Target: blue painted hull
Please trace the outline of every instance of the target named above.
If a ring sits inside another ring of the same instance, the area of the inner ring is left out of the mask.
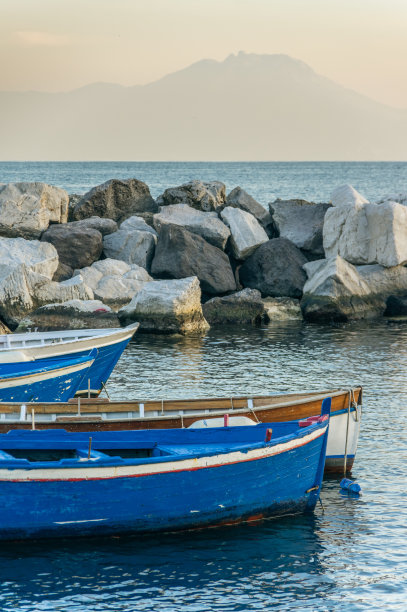
[[[37,469],[40,480],[19,481],[21,470],[13,471],[8,481],[4,481],[4,470],[0,470],[0,522],[0,539],[34,538],[180,530],[254,520],[265,517],[313,511],[317,501],[322,478],[326,450],[327,426],[324,430],[319,427],[318,438],[303,432],[304,439],[291,436],[290,443],[296,446],[273,452],[263,443],[248,447],[235,459],[235,455],[213,453],[202,459],[202,446],[197,456],[191,453],[187,469],[170,455],[166,464],[159,456],[149,463],[167,472],[145,473],[139,471],[146,468],[140,460],[131,476],[120,477],[120,469],[131,469],[128,465],[114,468],[116,477],[100,477],[96,464],[93,472],[86,466],[86,477],[80,468],[71,470],[64,480],[58,480],[41,468]],[[267,426],[259,425],[253,428],[260,432],[263,441]],[[113,457],[103,467],[114,466],[118,457]],[[207,441],[218,433],[214,430],[205,433]],[[242,435],[242,431],[234,432],[230,436]],[[157,432],[148,432],[151,440]],[[126,434],[142,434],[146,432],[126,432]],[[254,429],[238,427],[225,429]],[[264,453],[273,453],[269,456],[259,456]],[[89,434],[97,440],[97,434]]]
[[[88,351],[82,356],[75,355],[57,359],[43,359],[36,362],[25,362],[13,364],[1,364],[0,369],[0,402],[19,402],[23,403],[36,402],[65,402],[73,397],[81,381],[86,374],[93,359]]]
[[[101,347],[97,349],[97,355],[92,365],[86,373],[82,377],[77,388],[76,395],[82,395],[87,396],[89,389],[92,396],[98,395],[106,384],[112,372],[124,350],[132,338],[129,338],[120,342],[112,344],[108,346]],[[74,354],[78,356],[83,356],[87,354],[87,351]]]

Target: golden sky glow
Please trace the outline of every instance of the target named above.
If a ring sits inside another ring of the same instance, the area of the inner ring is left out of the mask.
[[[386,104],[407,108],[407,0],[0,0],[0,90],[66,91],[97,81],[113,82],[128,85],[144,84],[204,58],[223,60],[227,55],[243,50],[249,53],[283,53],[305,61],[317,72]]]

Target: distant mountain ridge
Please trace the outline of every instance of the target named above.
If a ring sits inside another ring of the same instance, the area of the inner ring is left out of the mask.
[[[317,74],[305,63],[285,55],[261,55],[241,53],[229,56],[223,61],[203,60],[146,85],[129,87],[108,83],[94,83],[66,93],[16,92],[0,92],[0,160],[219,160],[311,160],[407,160],[407,111],[385,106]]]

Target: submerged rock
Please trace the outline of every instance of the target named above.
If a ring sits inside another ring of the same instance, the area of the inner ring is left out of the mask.
[[[193,277],[176,280],[165,280],[148,282],[128,305],[119,310],[118,316],[123,326],[136,321],[140,322],[140,331],[173,334],[190,334],[203,333],[210,327],[202,314],[201,299],[201,293],[198,279]]]
[[[245,289],[236,293],[226,296],[213,298],[204,303],[202,307],[204,316],[210,325],[235,324],[261,324],[265,311],[260,292],[254,289]]]
[[[69,198],[67,193],[62,189],[39,182],[31,183],[23,182],[19,183],[0,184],[0,235],[11,237],[20,237],[30,239],[36,239],[40,237],[42,232],[47,229],[50,223],[66,223],[68,218],[68,206]]]
[[[303,318],[299,300],[285,297],[281,297],[279,298],[266,298],[262,300],[266,316],[265,318],[268,319],[268,323],[277,321],[296,320],[302,320]]]
[[[75,329],[112,328],[121,327],[116,314],[107,306],[98,300],[82,300],[74,299],[65,302],[61,304],[49,304],[41,307],[31,313],[28,317],[21,321],[16,331],[23,332],[37,328],[41,331],[52,331],[68,329]]]

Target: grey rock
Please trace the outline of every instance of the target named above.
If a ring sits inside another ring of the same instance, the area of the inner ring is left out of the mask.
[[[239,272],[240,280],[244,286],[258,289],[264,297],[280,297],[284,296],[296,298],[300,298],[306,279],[306,274],[302,267],[308,261],[302,253],[293,243],[284,238],[275,238],[261,245],[243,264]]]
[[[244,190],[241,187],[237,186],[229,193],[226,199],[226,206],[239,208],[251,214],[261,223],[264,228],[268,227],[271,222],[271,216],[268,210],[258,202]]]
[[[59,263],[58,267],[52,278],[53,281],[58,282],[64,281],[70,279],[73,275],[73,269],[69,266],[65,264],[61,263]]]
[[[209,326],[203,315],[200,298],[201,294],[199,282],[196,277],[174,280],[153,281],[146,284],[130,303],[119,311],[118,316],[123,326],[136,321],[140,322],[140,331],[173,334],[200,334],[205,332]]]
[[[118,230],[118,224],[114,220],[97,216],[93,216],[79,221],[74,221],[69,224],[69,228],[93,229],[98,231],[104,236],[112,233]]]
[[[138,213],[149,212],[157,212],[158,208],[150,193],[148,186],[144,183],[135,179],[119,180],[113,179],[95,187],[83,196],[79,202],[74,207],[72,216],[74,220],[78,220],[94,216],[105,217],[121,222],[129,217]]]
[[[314,255],[324,256],[323,239],[322,233],[325,214],[327,209],[331,207],[331,203],[314,203],[298,199],[290,200],[276,200],[269,205],[273,223],[279,236],[286,238],[293,242],[297,247]]]
[[[170,224],[180,226],[192,233],[199,235],[211,244],[223,250],[230,235],[230,230],[219,218],[216,212],[204,212],[197,210],[186,204],[175,204],[161,207],[159,212],[154,217],[154,224],[158,232],[163,225],[168,225]]]
[[[180,203],[187,204],[193,208],[207,212],[221,208],[224,204],[226,199],[226,189],[224,184],[218,181],[208,182],[203,182],[198,180],[194,180],[180,186],[167,189],[164,192],[157,200],[157,205],[162,206],[171,205]]]
[[[210,325],[237,324],[249,324],[260,325],[263,320],[265,311],[260,292],[254,289],[245,289],[236,293],[225,296],[212,298],[203,304],[202,308],[204,316]]]
[[[148,270],[150,269],[157,239],[155,235],[149,231],[129,230],[120,229],[116,232],[104,237],[103,242],[103,249],[104,253],[107,258],[122,260],[129,264],[134,263]]]
[[[146,221],[143,217],[139,216],[131,216],[120,224],[120,230],[130,231],[134,230],[145,231],[149,232],[156,236],[158,235],[155,229],[150,225]]]
[[[236,290],[236,285],[232,269],[228,258],[224,252],[210,244],[198,235],[193,234],[178,226],[170,225],[164,225],[161,230],[150,272],[160,278],[183,278],[193,276],[197,276],[201,284],[202,291],[208,294],[220,294]]]
[[[30,239],[36,239],[40,237],[42,232],[47,229],[50,223],[66,223],[68,216],[68,194],[62,189],[39,182],[31,183],[18,183],[0,184],[0,235],[11,237],[20,237]]]
[[[231,244],[234,257],[238,260],[245,260],[262,244],[269,240],[268,236],[264,229],[252,214],[237,208],[227,207],[220,212],[222,218],[230,229],[231,235]]]
[[[58,253],[53,245],[35,240],[26,240],[22,238],[0,238],[0,277],[4,270],[8,272],[8,268],[12,269],[24,265],[28,270],[45,276],[51,280],[58,267]]]
[[[73,223],[66,223],[68,224],[54,225],[50,226],[48,230],[43,233],[41,240],[53,244],[58,253],[60,263],[67,265],[74,269],[89,266],[100,257],[103,248],[102,239],[102,235],[98,230],[85,226],[78,226]]]

